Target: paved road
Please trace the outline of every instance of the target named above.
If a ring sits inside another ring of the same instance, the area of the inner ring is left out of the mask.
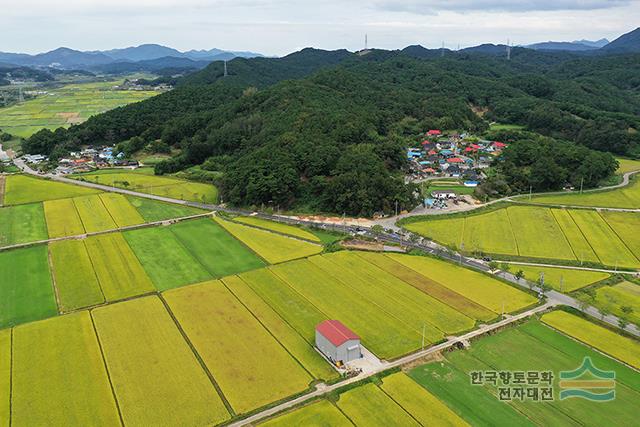
[[[171,203],[190,206],[210,211],[219,211],[244,215],[255,215],[261,218],[294,225],[303,225],[355,235],[360,235],[391,244],[398,244],[408,248],[416,249],[452,261],[469,268],[489,273],[492,271],[487,264],[481,261],[465,257],[435,243],[403,230],[390,233],[386,232],[378,233],[361,227],[328,223],[323,223],[294,219],[283,216],[260,213],[238,209],[232,209],[217,205],[206,204],[186,201],[127,190],[84,181],[80,181],[54,175],[43,175],[46,177],[56,181],[145,198]],[[553,303],[563,303],[593,316],[600,317],[598,311],[593,307],[588,307],[583,310],[580,303],[575,298],[552,291],[546,294],[549,301]],[[501,272],[498,276],[512,283],[529,290],[529,284],[525,281],[519,280],[509,273]],[[18,159],[14,159],[15,164],[26,173],[41,176]],[[615,327],[619,327],[619,320],[616,316],[610,315],[601,319]],[[628,325],[626,331],[640,337],[640,330],[634,325]],[[630,173],[625,175],[628,181]],[[539,292],[538,288],[533,289]]]
[[[329,385],[322,384],[318,385],[314,391],[260,412],[249,417],[231,424],[230,427],[239,427],[254,423],[303,403],[311,399],[319,397],[379,373],[396,367],[400,367],[421,359],[425,357],[448,349],[457,345],[466,343],[475,338],[491,331],[496,330],[551,308],[553,304],[548,303],[514,316],[509,316],[503,320],[493,324],[485,325],[480,328],[461,336],[451,338],[445,342],[385,364],[378,368],[335,384]]]

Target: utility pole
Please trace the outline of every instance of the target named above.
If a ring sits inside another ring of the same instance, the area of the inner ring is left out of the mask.
[[[580,190],[580,194],[584,193],[583,192],[583,189],[584,177],[582,177],[581,180]]]
[[[464,243],[463,241],[460,245],[459,258],[459,265],[462,266],[462,253],[464,249]]]
[[[564,282],[563,276],[561,274],[560,281],[560,292],[563,292]]]
[[[427,324],[423,323],[422,336],[422,350],[424,350],[425,346],[425,333],[426,325]]]
[[[532,197],[532,185],[530,185],[529,198],[530,201]]]
[[[398,214],[398,202],[396,199],[395,204],[395,215],[397,218]]]

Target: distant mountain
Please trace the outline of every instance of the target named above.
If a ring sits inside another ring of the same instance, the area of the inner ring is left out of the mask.
[[[640,27],[628,33],[621,36],[605,46],[599,50],[602,52],[605,53],[640,53]]]
[[[596,50],[600,48],[600,46],[589,45],[578,42],[560,42],[551,41],[545,42],[537,43],[525,46],[527,48],[537,50],[547,50],[570,51],[575,52]]]
[[[180,71],[197,70],[205,68],[210,62],[206,60],[202,61],[195,61],[188,58],[184,58],[168,56],[169,57],[158,58],[134,62],[128,61],[121,61],[105,64],[94,68],[94,70],[110,74],[118,74],[136,72],[158,72],[167,70]]]
[[[137,62],[138,61],[151,60],[166,57],[183,57],[182,53],[175,49],[156,44],[144,44],[139,46],[120,49],[115,49],[99,52],[117,60],[125,60]]]
[[[585,39],[581,40],[577,40],[573,41],[573,43],[600,48],[605,46],[609,44],[609,40],[605,38],[596,41],[586,40]]]
[[[489,55],[502,55],[502,54],[506,55],[507,50],[507,46],[505,45],[486,44],[482,44],[477,46],[466,48],[459,50],[462,52],[473,53],[477,53]]]
[[[49,52],[33,55],[18,53],[8,53],[0,52],[0,62],[14,64],[20,66],[43,67],[54,67],[66,69],[83,69],[90,70],[113,64],[120,64],[114,68],[128,68],[120,63],[126,62],[140,64],[129,69],[152,71],[155,69],[177,67],[196,69],[202,68],[208,63],[214,61],[230,60],[239,57],[245,58],[262,57],[261,54],[250,52],[233,52],[216,49],[181,52],[175,49],[156,44],[143,44],[143,45],[103,51],[88,51],[84,52],[62,47]]]

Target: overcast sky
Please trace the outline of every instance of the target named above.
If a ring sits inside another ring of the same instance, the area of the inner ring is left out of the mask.
[[[320,0],[312,1],[272,0],[2,0],[3,6],[0,15],[0,51],[36,53],[63,46],[81,50],[99,50],[149,43],[161,43],[181,50],[219,48],[233,50],[249,50],[271,55],[283,55],[308,46],[327,49],[345,48],[356,51],[364,47],[364,34],[368,34],[370,47],[394,49],[417,43],[427,47],[439,47],[443,41],[452,49],[483,43],[505,43],[509,38],[515,45],[552,40],[597,39],[605,37],[611,40],[640,25],[640,0],[425,0],[380,0],[372,1],[350,0]]]

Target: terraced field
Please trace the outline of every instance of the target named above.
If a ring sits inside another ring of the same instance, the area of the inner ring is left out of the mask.
[[[115,108],[146,99],[159,93],[154,91],[138,91],[114,90],[113,86],[121,84],[122,80],[118,81],[68,84],[61,87],[47,90],[48,93],[7,108],[0,108],[0,128],[14,135],[26,138],[44,128],[53,130],[59,127],[67,127],[73,124],[79,124],[92,116]]]
[[[601,212],[586,210],[570,210],[525,206],[513,206],[488,213],[446,219],[430,219],[403,225],[409,230],[433,239],[441,243],[464,251],[491,254],[496,256],[519,257],[570,261],[593,262],[612,267],[636,268],[640,267],[640,214],[624,212]]]
[[[640,374],[617,362],[569,338],[554,331],[538,321],[530,321],[519,327],[509,329],[477,341],[467,351],[458,351],[448,354],[444,362],[434,362],[414,369],[408,373],[413,379],[443,401],[447,406],[472,425],[578,425],[597,426],[604,422],[619,425],[633,423],[636,416],[633,402],[640,398]],[[582,399],[572,399],[560,400],[556,394],[554,401],[542,403],[526,400],[512,400],[506,404],[497,399],[498,388],[490,383],[483,386],[474,386],[470,384],[469,372],[474,370],[553,371],[555,393],[558,393],[559,371],[576,369],[582,364],[583,358],[589,356],[597,368],[604,370],[614,370],[616,374],[616,400],[598,404]]]

